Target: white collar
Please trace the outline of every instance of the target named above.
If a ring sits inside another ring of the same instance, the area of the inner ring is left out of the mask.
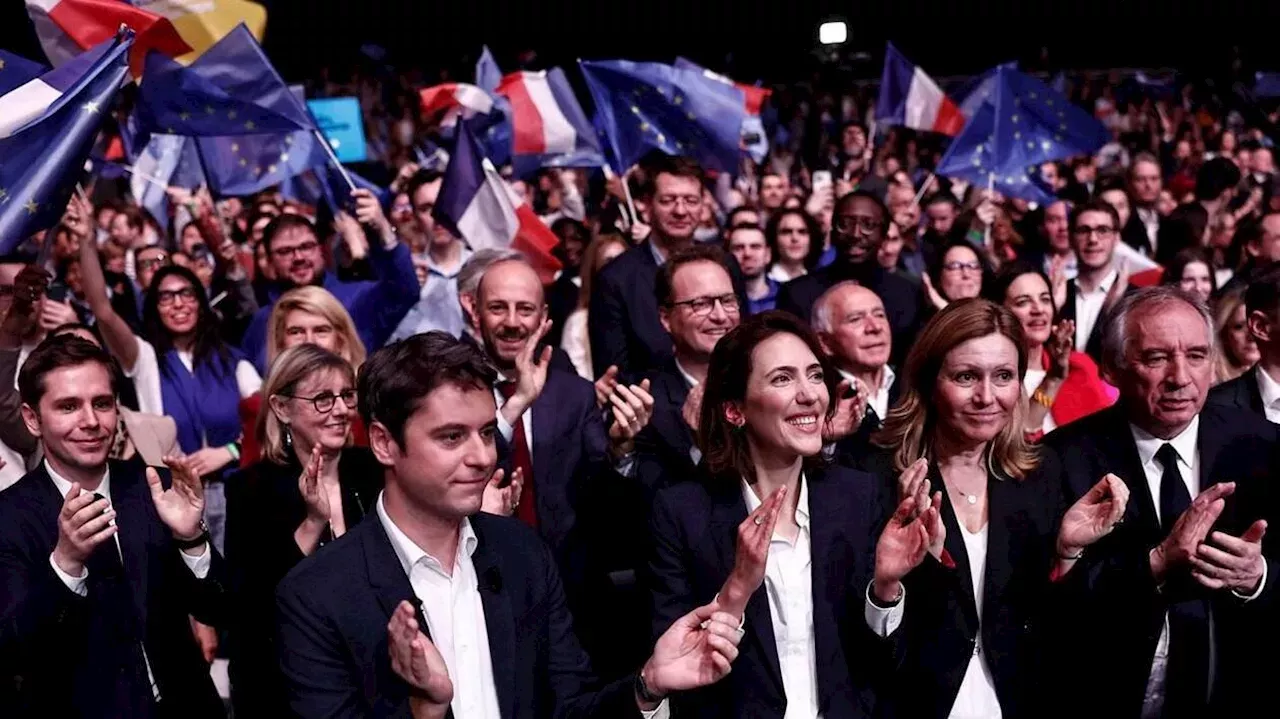
[[[1176,436],[1168,440],[1160,439],[1131,423],[1130,428],[1135,441],[1140,460],[1144,466],[1152,462],[1159,449],[1166,443],[1172,445],[1181,463],[1190,468],[1196,455],[1199,423],[1200,419],[1198,413],[1186,428]]]
[[[799,494],[797,502],[795,520],[798,527],[805,529],[809,529],[810,519],[807,484],[802,471],[799,481]],[[748,514],[755,511],[763,502],[744,478],[741,483]]]
[[[1280,401],[1280,383],[1278,383],[1260,366],[1256,366],[1255,370],[1260,393],[1263,406],[1269,408],[1277,405]]]
[[[683,366],[678,359],[674,360],[677,369],[682,376],[688,388],[691,389],[699,384],[699,383]]]
[[[1098,286],[1093,292],[1089,293],[1080,285],[1080,281],[1078,275],[1074,281],[1079,294],[1104,294],[1109,293],[1111,289],[1118,279],[1118,269],[1114,266],[1102,280]]]
[[[896,380],[896,374],[891,365],[887,364],[883,366],[882,380],[878,388],[870,388],[870,392],[873,396],[882,392],[887,392]],[[856,379],[855,375],[841,368],[836,368],[842,377],[853,383]]]
[[[44,467],[61,495],[64,499],[71,489],[72,482],[55,471],[47,459],[43,460]],[[94,491],[106,498],[110,499],[110,489],[109,484],[110,480],[109,465],[104,472],[102,480]]]
[[[443,574],[443,566],[437,559],[426,552],[396,526],[386,512],[382,492],[380,492],[376,504],[376,512],[406,576],[410,575],[412,567],[425,559],[427,564],[433,566]],[[468,558],[474,554],[478,541],[468,518],[463,518],[460,526],[457,559],[461,559],[464,553]]]

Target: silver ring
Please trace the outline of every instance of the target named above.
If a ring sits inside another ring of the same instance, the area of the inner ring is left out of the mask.
[[[761,526],[763,523],[763,519],[761,516],[757,516],[753,519],[753,523],[757,526]]]

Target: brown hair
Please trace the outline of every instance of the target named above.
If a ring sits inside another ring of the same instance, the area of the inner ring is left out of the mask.
[[[949,352],[962,343],[995,334],[1008,338],[1016,346],[1019,382],[1027,369],[1027,350],[1021,324],[1008,308],[983,299],[967,299],[951,303],[927,323],[908,354],[902,379],[904,386],[902,397],[889,413],[883,428],[872,438],[877,446],[893,449],[894,468],[900,473],[921,456],[932,458],[935,433],[937,429],[935,386],[945,358]],[[1027,442],[1024,433],[1025,402],[1018,402],[1010,422],[988,446],[988,465],[1002,476],[1020,480],[1038,466],[1039,458],[1035,448]]]
[[[726,254],[718,245],[696,243],[687,247],[672,252],[655,277],[654,290],[657,303],[660,308],[670,308],[674,299],[672,295],[675,274],[683,267],[696,262],[708,262],[720,265],[731,278],[726,261]]]
[[[624,238],[620,234],[612,233],[599,233],[590,242],[584,252],[579,272],[581,283],[577,307],[584,309],[588,308],[596,276],[605,264],[601,260],[605,249],[614,244],[620,245],[625,253],[629,246]]]
[[[755,348],[766,340],[778,334],[791,334],[803,341],[821,364],[830,399],[826,415],[828,421],[835,411],[839,374],[823,352],[816,336],[809,327],[789,313],[778,311],[767,311],[744,319],[741,324],[721,338],[712,353],[700,412],[698,440],[709,470],[714,477],[744,478],[754,482],[755,473],[749,450],[747,433],[726,420],[724,409],[730,403],[745,401]],[[821,454],[804,459],[806,466],[822,464]]]

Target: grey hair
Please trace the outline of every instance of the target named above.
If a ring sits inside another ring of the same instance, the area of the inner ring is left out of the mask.
[[[498,262],[513,260],[525,261],[525,257],[521,252],[507,248],[485,248],[477,251],[463,264],[457,275],[457,295],[475,295],[478,290],[481,281],[488,268]]]
[[[1158,285],[1137,290],[1124,296],[1099,321],[1103,323],[1102,352],[1103,367],[1115,373],[1125,368],[1126,350],[1130,337],[1129,316],[1151,307],[1173,303],[1182,303],[1193,308],[1204,322],[1212,353],[1216,356],[1218,340],[1214,327],[1213,317],[1208,307],[1193,296],[1175,285]]]
[[[828,288],[815,302],[811,311],[810,324],[815,331],[827,333],[831,332],[833,328],[830,305],[832,297],[841,290],[850,287],[863,286],[855,280],[846,280],[837,283]]]

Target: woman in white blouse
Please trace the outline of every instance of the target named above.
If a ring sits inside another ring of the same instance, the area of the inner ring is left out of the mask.
[[[579,375],[590,381],[596,380],[592,364],[587,325],[587,312],[594,278],[602,268],[619,255],[626,251],[627,246],[620,235],[601,234],[591,241],[584,253],[580,269],[580,285],[577,307],[565,319],[560,346],[568,355]]]
[[[1122,514],[1127,494],[1124,483],[1110,474],[1062,516],[1059,459],[1049,451],[1029,444],[1025,437],[1021,378],[1028,364],[1021,322],[1006,308],[981,299],[952,302],[927,324],[908,356],[903,376],[904,393],[875,442],[888,450],[882,474],[889,484],[895,476],[900,503],[877,545],[874,578],[867,597],[865,619],[876,634],[897,640],[902,660],[891,695],[900,716],[963,719],[1040,716],[1042,701],[1052,701],[1053,692],[1040,685],[1047,635],[1042,624],[1053,615],[1064,584],[1053,580],[1065,577],[1084,548],[1110,531]]]

